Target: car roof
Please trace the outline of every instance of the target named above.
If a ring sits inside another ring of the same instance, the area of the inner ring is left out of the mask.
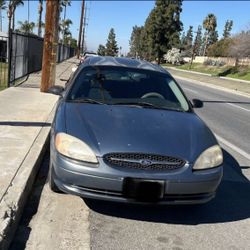
[[[84,64],[84,66],[115,66],[132,68],[150,70],[162,73],[169,74],[165,69],[158,65],[142,60],[135,59],[123,57],[100,56],[99,56],[94,56],[96,57],[91,57],[87,58]]]

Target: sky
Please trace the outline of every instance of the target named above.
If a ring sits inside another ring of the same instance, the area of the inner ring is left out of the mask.
[[[86,15],[87,21],[86,36],[87,50],[96,50],[99,44],[105,44],[111,27],[115,29],[116,37],[119,47],[122,47],[122,53],[126,54],[129,50],[129,41],[132,29],[132,27],[136,25],[138,26],[143,25],[154,5],[154,1],[86,1],[87,10]],[[224,26],[227,19],[232,19],[234,23],[232,33],[236,33],[247,27],[250,23],[250,1],[230,1],[208,0],[206,1],[184,1],[182,7],[181,20],[183,24],[184,32],[192,25],[195,31],[201,24],[208,13],[214,13],[217,18],[217,29],[220,37],[222,35]],[[19,7],[16,11],[16,22],[20,21],[29,20],[37,23],[38,15],[38,1],[26,0],[24,6]],[[78,39],[79,26],[81,10],[81,1],[74,0],[67,10],[67,18],[71,19],[73,24],[70,28],[74,38]],[[3,31],[7,31],[7,19],[6,12],[3,12]],[[45,0],[44,5],[43,19],[44,21],[45,9]]]

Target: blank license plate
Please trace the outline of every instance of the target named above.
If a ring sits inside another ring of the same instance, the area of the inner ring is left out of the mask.
[[[164,192],[165,182],[161,180],[151,180],[136,178],[125,178],[123,188],[123,193],[125,197],[129,198],[133,198],[137,200],[144,201],[156,201],[163,198],[164,196]]]

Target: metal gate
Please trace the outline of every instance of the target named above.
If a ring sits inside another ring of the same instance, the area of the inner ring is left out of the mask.
[[[9,38],[9,59],[10,57],[9,64],[9,86],[12,86],[16,84],[18,80],[22,80],[31,73],[39,71],[42,69],[43,45],[44,39],[35,35],[17,32],[12,32],[11,30]],[[57,57],[57,63],[61,62],[75,55],[75,49],[65,45],[58,44]]]
[[[0,91],[8,86],[8,37],[6,36],[0,36]]]
[[[10,32],[10,36],[9,39],[10,43],[9,51],[10,49],[9,56],[10,60],[9,61],[9,86],[15,85],[16,81],[23,78],[27,76],[31,73],[41,70],[42,66],[43,43],[43,39],[35,35],[27,34],[16,32]]]

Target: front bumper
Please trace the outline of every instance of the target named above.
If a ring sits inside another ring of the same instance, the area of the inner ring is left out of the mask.
[[[138,178],[149,180],[163,180],[165,183],[164,192],[164,196],[161,200],[157,201],[157,204],[192,204],[205,203],[212,199],[215,195],[216,190],[221,181],[223,170],[222,166],[213,169],[196,172],[192,172],[192,167],[187,165],[180,169],[167,172],[150,172],[138,170],[137,171],[129,169],[118,169],[110,167],[103,162],[101,158],[99,158],[99,167],[92,167],[88,165],[82,165],[76,162],[66,158],[57,153],[53,152],[51,155],[53,176],[55,184],[64,192],[87,198],[121,202],[138,203],[148,203],[146,202],[140,202],[134,199],[124,197],[123,190],[124,179],[127,177]]]

